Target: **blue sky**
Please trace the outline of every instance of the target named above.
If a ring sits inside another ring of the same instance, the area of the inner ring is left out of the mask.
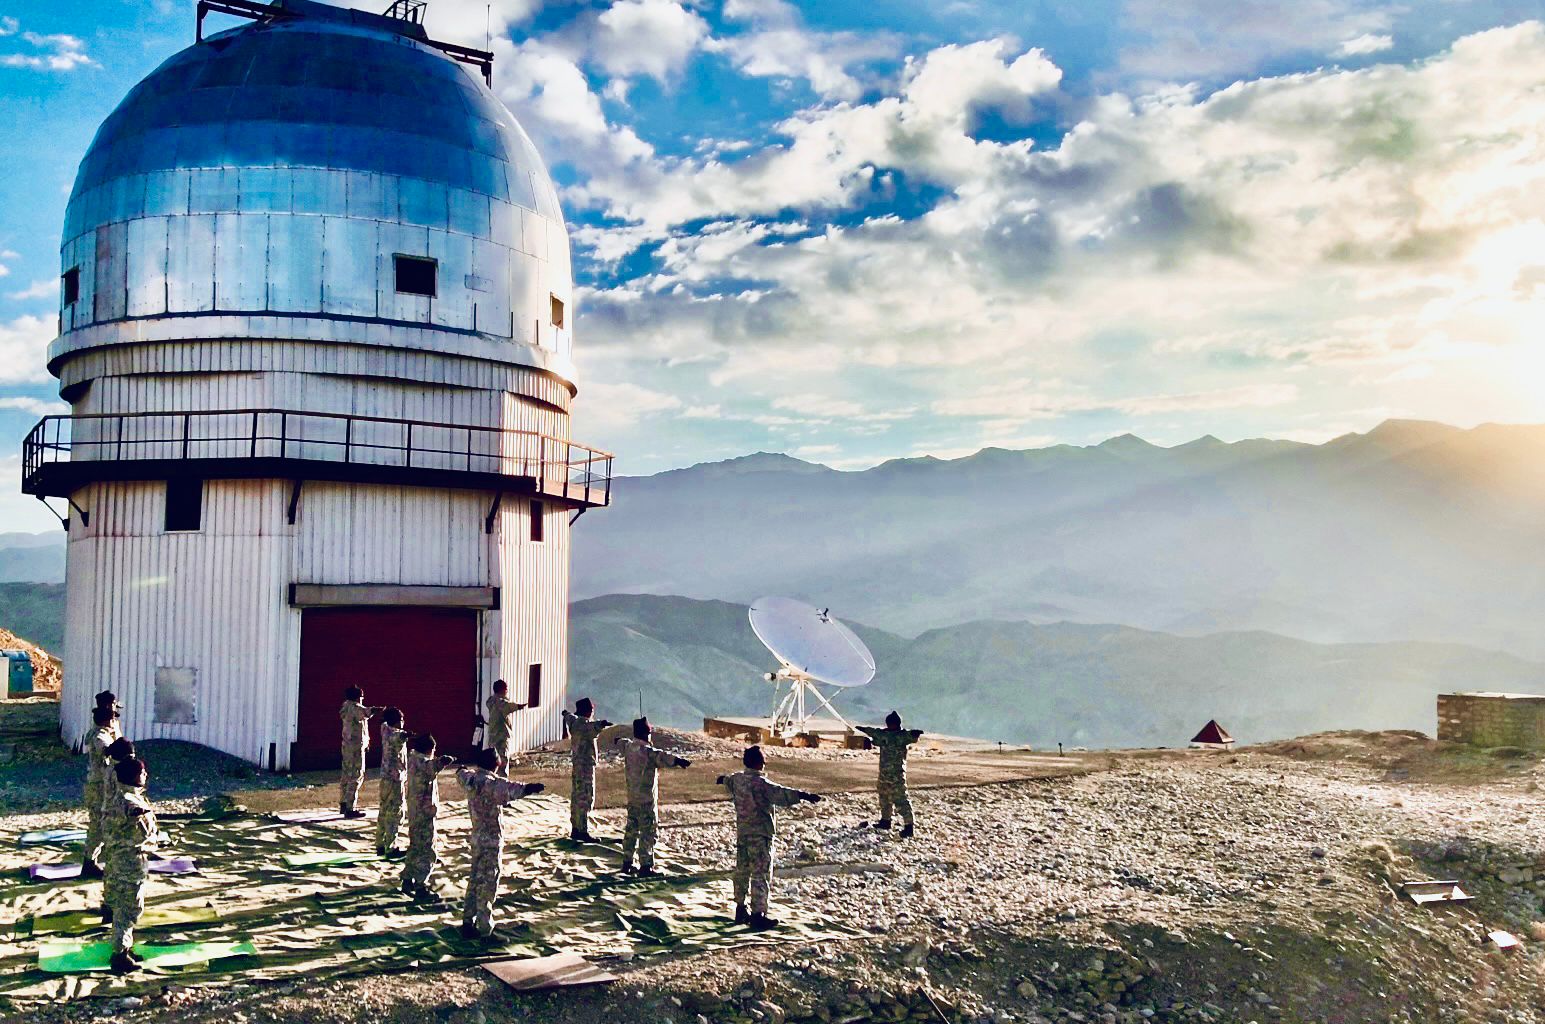
[[[497,91],[538,142],[561,186],[579,277],[577,438],[619,451],[621,472],[641,473],[759,450],[776,450],[850,469],[901,456],[1097,441],[1129,429],[1159,443],[1266,435],[1317,440],[1403,415],[1460,423],[1545,420],[1545,4],[1449,0],[1403,2],[1135,0],[828,4],[759,0],[548,3],[537,0],[430,0],[430,32],[481,46],[492,29]],[[0,473],[13,480],[20,437],[57,399],[40,361],[56,314],[58,232],[75,165],[98,124],[137,79],[193,39],[192,2],[24,1],[0,12],[0,387]],[[52,520],[6,488],[0,495],[0,528],[44,529]]]

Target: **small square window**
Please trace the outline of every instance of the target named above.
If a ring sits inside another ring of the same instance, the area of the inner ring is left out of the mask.
[[[528,667],[528,691],[526,704],[528,708],[535,708],[541,705],[542,669],[541,664],[533,664]]]
[[[73,304],[79,300],[79,282],[80,276],[78,267],[74,267],[65,272],[62,276],[63,305],[68,306]]]
[[[540,501],[531,501],[529,507],[530,529],[530,540],[534,542],[542,542],[544,538],[544,503]]]
[[[560,329],[564,327],[564,304],[562,300],[555,296],[550,296],[551,306],[551,322],[553,326]]]
[[[167,481],[164,528],[166,532],[183,531],[198,531],[201,526],[201,512],[203,489],[203,479],[175,479]]]
[[[191,667],[163,667],[156,668],[154,683],[154,720],[156,724],[189,725],[197,724],[196,699],[197,670]]]
[[[432,297],[436,295],[436,282],[437,262],[431,259],[400,254],[394,254],[395,282],[395,290],[400,293],[416,294]]]

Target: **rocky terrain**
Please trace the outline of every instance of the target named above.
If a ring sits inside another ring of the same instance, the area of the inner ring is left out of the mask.
[[[1085,774],[918,792],[919,836],[909,843],[864,827],[873,802],[865,793],[842,794],[783,816],[775,903],[814,906],[869,938],[606,964],[622,977],[616,985],[556,994],[514,995],[477,969],[426,970],[315,987],[296,984],[182,990],[171,977],[165,994],[140,1003],[86,1002],[30,1010],[19,1022],[100,1018],[253,1024],[264,1022],[441,1021],[474,1024],[505,1020],[699,1022],[1089,1021],[1529,1022],[1545,1019],[1540,983],[1545,957],[1545,869],[1537,761],[1517,750],[1478,752],[1446,748],[1412,733],[1331,735],[1228,754],[1172,754],[1105,758]],[[729,860],[732,836],[725,803],[667,806],[662,816],[662,848]],[[1398,894],[1402,880],[1460,878],[1477,898],[1469,906],[1418,908]],[[1503,928],[1522,940],[1516,952],[1502,953],[1485,938]],[[606,832],[620,828],[618,811],[599,814]]]

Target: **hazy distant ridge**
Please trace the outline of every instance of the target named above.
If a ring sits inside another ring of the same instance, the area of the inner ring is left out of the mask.
[[[1260,632],[1183,638],[1118,626],[981,622],[928,631],[913,640],[852,623],[876,656],[880,674],[871,686],[839,694],[840,707],[853,718],[877,722],[894,706],[917,725],[947,733],[1051,747],[1060,742],[1104,747],[1182,745],[1211,717],[1246,741],[1281,738],[1334,728],[1407,728],[1434,731],[1434,696],[1445,689],[1497,689],[1545,693],[1545,666],[1502,654],[1443,644],[1320,645]],[[637,712],[640,693],[651,720],[681,727],[699,727],[704,714],[770,714],[771,690],[760,674],[777,666],[750,631],[744,606],[673,597],[610,595],[573,605],[570,696],[591,695],[614,721]]]
[[[1127,435],[1090,447],[1061,446],[1025,451],[986,449],[966,459],[901,459],[861,472],[841,472],[767,453],[616,482],[614,506],[580,520],[574,538],[574,595],[578,599],[609,593],[639,592],[747,602],[766,592],[800,596],[901,633],[984,619],[1114,622],[1183,635],[1258,629],[1319,641],[1432,640],[1458,642],[1545,659],[1545,456],[1545,426],[1485,426],[1466,431],[1434,423],[1391,420],[1372,431],[1316,445],[1262,439],[1227,444],[1211,437],[1164,449]]]

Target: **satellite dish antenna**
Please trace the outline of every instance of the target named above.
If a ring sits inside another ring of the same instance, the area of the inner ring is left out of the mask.
[[[780,663],[780,668],[764,677],[774,685],[775,701],[772,730],[777,736],[807,732],[815,705],[825,709],[852,733],[856,729],[837,711],[816,684],[839,688],[866,686],[876,675],[876,661],[866,645],[850,628],[830,616],[828,608],[819,609],[789,598],[769,596],[757,599],[750,607],[749,618],[754,633]]]

